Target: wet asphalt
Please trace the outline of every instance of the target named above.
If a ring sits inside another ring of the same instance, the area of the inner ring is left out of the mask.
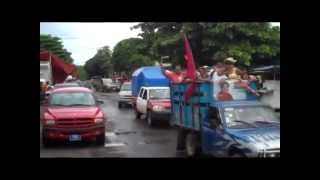
[[[170,127],[165,123],[160,123],[155,127],[149,128],[145,119],[135,119],[135,114],[131,107],[127,107],[119,109],[118,106],[118,97],[117,93],[96,93],[98,98],[105,102],[101,106],[107,116],[108,120],[106,123],[106,141],[104,146],[99,146],[95,145],[94,141],[90,142],[72,143],[74,144],[67,143],[61,143],[49,148],[45,148],[42,146],[41,133],[41,123],[40,126],[40,157],[59,157],[84,158],[107,157],[150,158],[177,157],[176,150],[176,143],[177,133],[176,129]],[[42,109],[40,108],[40,114]]]

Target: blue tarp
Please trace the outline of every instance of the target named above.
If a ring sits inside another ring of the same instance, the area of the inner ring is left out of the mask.
[[[132,92],[133,96],[137,96],[141,86],[145,86],[150,87],[158,86],[162,87],[165,86],[169,87],[169,81],[163,74],[160,67],[152,66],[148,66],[146,67],[142,67],[136,70],[132,75]]]

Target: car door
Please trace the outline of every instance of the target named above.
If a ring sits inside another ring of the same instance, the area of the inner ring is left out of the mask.
[[[138,112],[142,112],[142,106],[141,108],[142,101],[142,97],[144,96],[142,96],[144,92],[144,88],[141,88],[139,93],[137,99],[136,105]]]
[[[148,113],[147,112],[147,103],[149,94],[149,90],[147,89],[146,88],[142,96],[141,105],[141,112],[144,114]]]
[[[227,147],[229,143],[227,142],[229,142],[225,136],[225,132],[222,124],[221,117],[219,113],[218,108],[214,107],[210,107],[208,113],[207,117],[203,120],[202,133],[202,148],[206,154],[210,154],[217,157],[223,157],[227,156]]]

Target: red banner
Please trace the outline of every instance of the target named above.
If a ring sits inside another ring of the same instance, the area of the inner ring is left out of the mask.
[[[54,83],[63,83],[67,76],[73,74],[76,69],[76,68],[73,64],[69,64],[65,63],[63,59],[52,53],[47,51],[43,51],[45,52],[40,52],[40,61],[49,61],[51,57],[52,74]]]

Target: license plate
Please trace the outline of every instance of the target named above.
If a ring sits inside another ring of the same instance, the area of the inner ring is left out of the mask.
[[[81,141],[81,136],[79,135],[70,135],[69,137],[69,141]]]

